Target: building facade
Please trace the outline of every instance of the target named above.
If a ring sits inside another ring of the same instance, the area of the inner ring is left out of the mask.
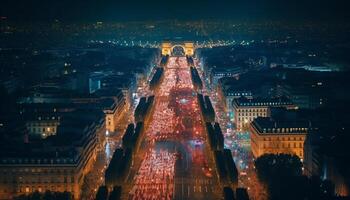
[[[234,122],[238,131],[242,131],[247,130],[249,129],[249,125],[255,118],[260,117],[267,117],[269,112],[269,107],[284,107],[288,109],[294,109],[296,108],[288,99],[284,98],[275,98],[271,99],[259,98],[248,99],[244,97],[240,97],[242,98],[234,99],[232,103],[234,115]]]
[[[183,49],[186,56],[192,56],[194,55],[195,47],[193,42],[186,41],[184,42],[177,42],[163,41],[161,45],[161,54],[164,56],[168,55],[172,55],[174,47],[179,46],[181,46]]]
[[[105,114],[106,128],[106,130],[110,132],[114,132],[116,130],[118,123],[122,117],[123,117],[126,112],[128,107],[126,104],[124,96],[121,94],[114,99],[113,103],[112,103],[105,107],[104,108],[103,110]]]
[[[257,158],[264,154],[270,153],[275,154],[279,154],[281,153],[297,155],[300,159],[304,159],[304,153],[303,151],[305,138],[309,130],[309,126],[307,122],[278,122],[268,117],[258,117],[250,124],[251,144],[252,152],[254,157]]]
[[[233,109],[233,105],[232,103],[234,99],[238,99],[239,98],[244,97],[248,99],[252,99],[253,97],[253,95],[251,91],[241,91],[224,88],[219,84],[218,85],[217,92],[224,105],[224,107],[226,111],[232,111]]]
[[[209,83],[215,86],[218,84],[220,79],[227,77],[234,77],[238,79],[239,77],[244,71],[241,67],[220,67],[220,68],[216,66],[208,67],[210,66],[205,66],[204,69],[205,74],[208,78],[209,76]]]
[[[12,199],[16,196],[24,194],[29,194],[36,191],[43,192],[49,190],[53,192],[70,192],[74,197],[74,199],[81,199],[81,191],[85,176],[91,170],[96,159],[97,151],[105,132],[105,126],[103,117],[96,120],[89,119],[88,121],[82,121],[78,120],[74,122],[75,117],[67,120],[71,121],[68,126],[64,125],[60,125],[56,136],[51,140],[42,140],[38,146],[31,142],[27,144],[33,146],[28,150],[19,148],[14,152],[8,152],[8,154],[1,156],[0,163],[0,199]],[[75,125],[79,126],[79,124],[83,124],[76,129]]]
[[[30,135],[39,136],[42,138],[45,138],[49,136],[56,135],[57,129],[58,125],[59,127],[60,117],[56,115],[47,115],[45,116],[37,116],[34,118],[27,121],[26,122],[26,128]]]

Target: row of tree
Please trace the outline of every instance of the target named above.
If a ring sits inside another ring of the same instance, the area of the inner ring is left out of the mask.
[[[231,150],[227,149],[222,150],[215,150],[214,152],[214,156],[217,170],[220,182],[224,184],[227,183],[227,184],[236,188],[238,184],[238,171],[234,162],[232,156]]]
[[[109,188],[114,187],[118,185],[122,185],[126,177],[129,172],[132,165],[133,160],[133,156],[137,153],[142,140],[142,134],[144,131],[144,124],[143,120],[145,119],[147,114],[151,108],[153,104],[154,100],[154,96],[147,97],[149,98],[143,97],[141,98],[139,103],[135,110],[135,115],[136,127],[134,123],[130,123],[127,127],[124,134],[122,138],[122,148],[118,148],[114,153],[107,169],[105,173],[105,183]]]
[[[223,150],[224,146],[224,137],[219,124],[216,122],[213,127],[212,122],[206,122],[206,127],[208,140],[211,148],[213,150]]]
[[[238,171],[235,163],[233,159],[231,149],[224,149],[224,136],[220,127],[219,123],[215,122],[214,125],[211,123],[215,121],[215,112],[208,95],[203,98],[203,95],[198,93],[197,96],[200,107],[202,112],[203,118],[206,123],[206,128],[208,140],[210,148],[213,153],[215,161],[216,166],[216,170],[218,174],[220,182],[224,185],[228,185],[228,187],[224,187],[223,193],[224,199],[230,200],[234,200],[234,193],[231,187],[236,188],[236,198],[240,200],[249,200],[249,197],[246,188],[237,188],[238,184]]]
[[[192,82],[195,88],[198,89],[202,89],[203,86],[202,81],[196,68],[194,67],[190,67],[191,76]]]
[[[121,186],[114,186],[111,192],[109,192],[108,188],[105,186],[100,186],[96,194],[96,200],[120,200],[121,198],[121,194],[122,190]]]
[[[137,152],[140,145],[142,139],[143,127],[144,127],[143,122],[136,122],[136,126],[132,123],[128,125],[122,138],[122,148],[117,149],[114,153],[109,165],[105,173],[105,182],[107,186],[114,186],[118,184],[122,184],[132,164],[133,156]]]
[[[165,55],[167,56],[162,56],[160,63],[160,66],[165,67],[167,64],[169,59],[169,55]]]
[[[153,104],[154,100],[154,96],[152,95],[147,98],[145,97],[141,97],[139,102],[135,110],[134,114],[135,122],[144,121],[147,115]]]
[[[223,153],[224,157],[225,164],[228,174],[228,179],[230,183],[234,185],[234,187],[237,187],[238,183],[238,171],[232,156],[232,153],[230,149],[224,149]]]
[[[153,76],[149,84],[150,88],[150,89],[154,90],[155,89],[158,87],[160,83],[164,73],[164,68],[162,67],[158,67],[157,66],[156,71]]]
[[[132,164],[132,150],[128,148],[126,149],[119,148],[117,149],[116,149],[110,162],[108,167],[105,172],[105,184],[110,187],[112,187],[118,185],[122,185],[127,175]]]
[[[209,142],[211,151],[213,151],[214,156],[219,179],[222,183],[227,183],[232,186],[236,187],[238,183],[238,171],[235,164],[233,159],[232,156],[231,150],[227,149],[224,149],[224,137],[219,124],[216,122],[213,127],[211,122],[206,122],[206,126],[208,141]]]
[[[224,200],[249,200],[249,196],[247,191],[246,188],[236,188],[236,194],[235,196],[234,192],[231,187],[225,187],[224,186],[223,191]]]
[[[202,114],[203,118],[205,122],[215,122],[215,112],[210,100],[209,96],[204,96],[198,92],[197,97]]]
[[[194,66],[194,61],[192,57],[190,56],[186,56],[186,58],[187,62],[190,67]]]
[[[122,145],[124,149],[130,149],[135,153],[137,153],[139,146],[141,142],[141,136],[143,132],[143,128],[144,126],[143,122],[137,122],[136,124],[136,128],[135,125],[133,123],[129,124],[122,138]]]

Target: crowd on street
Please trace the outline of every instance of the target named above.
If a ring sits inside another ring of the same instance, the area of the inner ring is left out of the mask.
[[[129,194],[129,200],[169,200],[173,199],[174,185],[174,170],[176,158],[174,154],[169,152],[165,150],[161,150],[158,152],[152,150],[147,153],[135,178],[134,186]]]

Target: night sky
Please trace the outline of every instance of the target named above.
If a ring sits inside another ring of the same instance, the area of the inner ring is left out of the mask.
[[[241,19],[256,20],[274,19],[281,20],[340,20],[345,21],[350,19],[349,5],[349,1],[343,0],[243,0],[197,0],[193,1],[187,0],[168,0],[164,1],[154,0],[126,0],[124,1],[118,0],[22,0],[2,0],[0,8],[1,16],[6,16],[9,20],[24,21],[49,21],[55,19],[70,21],[94,21],[98,20],[115,21],[142,20],[177,19],[182,20],[211,19],[224,19],[243,20]]]

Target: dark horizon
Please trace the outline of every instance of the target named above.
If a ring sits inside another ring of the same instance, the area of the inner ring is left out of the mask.
[[[0,199],[29,200],[59,199],[66,200],[97,199],[146,200],[203,200],[280,200],[339,200],[350,199],[350,118],[348,112],[350,108],[350,39],[350,23],[349,0],[147,0],[2,0],[0,6]]]
[[[10,1],[6,0],[1,5],[0,12],[1,16],[6,18],[11,21],[23,22],[38,21],[46,22],[56,20],[72,22],[111,21],[126,21],[163,20],[217,20],[246,20],[250,21],[271,20],[304,21],[336,21],[347,22],[350,18],[350,13],[346,12],[350,3],[344,0],[335,1],[327,0],[314,1],[310,0],[287,0],[282,2],[275,0],[267,0],[263,1],[253,0],[247,2],[240,0],[230,1],[226,0],[211,2],[203,2],[199,3],[195,1],[188,2],[181,0],[174,2],[162,2],[158,0],[146,1],[135,0],[131,1],[116,1],[108,0],[103,2],[95,0],[91,0],[85,1],[79,0],[72,2],[67,0],[55,1],[49,0],[44,2],[36,0],[27,1],[21,0]]]

